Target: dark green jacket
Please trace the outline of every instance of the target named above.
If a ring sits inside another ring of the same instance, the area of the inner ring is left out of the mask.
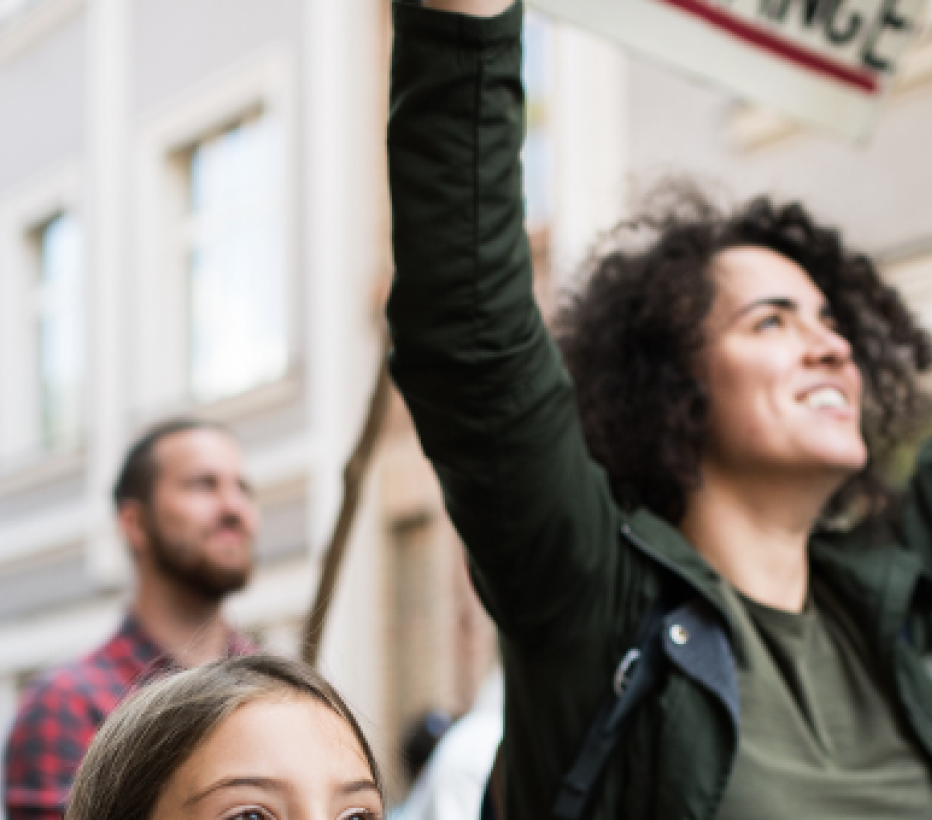
[[[524,231],[519,156],[523,135],[523,93],[520,81],[522,7],[517,6],[494,20],[481,20],[396,4],[389,151],[397,274],[388,309],[394,344],[392,371],[414,418],[421,442],[442,483],[447,509],[466,545],[477,590],[500,628],[506,679],[505,785],[508,820],[540,820],[549,817],[557,788],[610,685],[614,670],[665,579],[678,577],[697,598],[675,617],[687,621],[691,639],[681,646],[666,641],[671,671],[654,697],[640,709],[627,741],[611,761],[593,816],[602,820],[712,820],[735,758],[739,726],[735,654],[718,576],[677,532],[646,510],[627,515],[615,505],[602,469],[587,455],[571,382],[532,298],[530,253]],[[925,753],[932,756],[932,680],[922,658],[932,650],[932,456],[920,465],[900,531],[882,546],[854,534],[812,539],[812,566],[848,605]]]

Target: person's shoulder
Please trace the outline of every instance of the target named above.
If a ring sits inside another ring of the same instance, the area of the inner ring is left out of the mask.
[[[119,659],[114,651],[115,642],[119,640],[119,632],[105,642],[80,657],[49,669],[36,676],[24,690],[19,711],[20,715],[45,708],[55,711],[68,710],[76,714],[91,708],[101,699],[101,693],[109,693],[116,688],[125,689],[125,683],[118,671]]]
[[[48,765],[54,768],[61,761],[71,757],[61,744],[65,743],[70,750],[70,740],[91,734],[99,723],[92,694],[85,684],[87,677],[83,661],[76,661],[49,670],[36,677],[24,690],[7,740],[6,753],[7,777],[16,782],[27,776],[20,770],[24,765],[30,773],[33,768],[24,761],[35,760],[40,753],[48,757]]]
[[[40,673],[25,689],[7,740],[4,758],[7,805],[35,811],[59,812],[80,759],[105,715],[105,704],[101,699],[98,649],[83,657]]]
[[[241,630],[234,628],[230,628],[228,640],[228,655],[232,657],[251,655],[257,654],[262,652],[262,647],[247,633]]]
[[[22,699],[22,712],[35,705],[56,703],[65,698],[72,702],[75,698],[79,699],[84,698],[98,685],[102,669],[106,666],[106,659],[99,648],[79,659],[49,669],[39,674],[25,688]]]

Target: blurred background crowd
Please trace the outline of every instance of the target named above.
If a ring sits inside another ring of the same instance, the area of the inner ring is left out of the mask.
[[[384,302],[392,269],[384,145],[391,26],[388,0],[0,0],[0,732],[7,733],[20,693],[38,673],[94,648],[118,626],[132,574],[111,514],[110,488],[127,444],[142,428],[167,416],[188,413],[223,422],[241,439],[261,514],[254,578],[229,601],[229,620],[267,649],[295,657],[321,568],[321,559],[341,500],[343,467],[357,437],[379,366]],[[525,73],[529,107],[524,180],[540,302],[547,312],[571,280],[593,237],[624,217],[639,193],[660,175],[686,173],[730,199],[765,191],[801,199],[875,257],[921,315],[932,320],[932,36],[926,36],[908,57],[875,135],[865,145],[848,146],[624,53],[586,34],[532,14],[526,33]],[[392,799],[403,799],[426,748],[472,705],[496,660],[495,632],[471,591],[461,550],[401,402],[395,397],[364,492],[324,639],[320,667],[355,707],[387,768]]]

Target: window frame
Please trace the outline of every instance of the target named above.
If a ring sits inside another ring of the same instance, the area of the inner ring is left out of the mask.
[[[284,324],[285,360],[281,373],[275,378],[259,380],[243,389],[227,392],[221,389],[216,396],[203,395],[204,386],[199,387],[194,348],[194,338],[197,306],[194,299],[195,281],[195,270],[191,260],[195,252],[210,245],[209,237],[216,225],[210,225],[210,217],[216,218],[216,212],[197,213],[191,204],[194,181],[192,163],[196,153],[211,142],[253,124],[265,124],[272,129],[271,136],[278,144],[273,147],[277,155],[271,159],[277,166],[279,187],[284,184],[280,125],[273,114],[260,107],[249,111],[182,149],[173,160],[175,166],[174,173],[179,175],[182,193],[181,212],[177,226],[177,251],[182,261],[185,294],[184,319],[186,387],[188,396],[193,403],[208,406],[259,390],[284,378],[293,366],[295,346],[293,342],[292,319],[288,314],[288,296],[290,291],[287,268],[284,262],[286,238],[280,215],[283,206],[281,190],[273,191],[279,201],[271,203],[272,211],[277,217],[269,223],[274,235],[272,241],[280,243],[282,269],[277,272],[282,278],[280,284],[284,289],[282,304]]]
[[[88,277],[87,253],[85,245],[86,227],[80,215],[71,210],[63,209],[51,215],[32,229],[27,240],[32,247],[33,287],[32,319],[34,344],[36,353],[34,370],[36,375],[37,406],[39,411],[41,446],[46,453],[66,451],[74,448],[74,444],[81,440],[81,429],[87,425],[86,398],[87,394],[88,338],[87,328]],[[53,387],[44,368],[43,333],[46,323],[52,315],[44,304],[48,299],[50,291],[54,292],[54,285],[43,281],[48,271],[44,245],[47,234],[58,221],[67,218],[72,219],[80,233],[78,250],[79,284],[84,303],[78,323],[78,329],[82,335],[80,355],[82,372],[77,387],[76,403],[78,407],[77,430],[54,431],[49,429],[49,407],[47,403],[49,388]],[[63,434],[72,438],[56,439]]]
[[[293,57],[285,47],[273,47],[197,86],[144,118],[137,144],[135,167],[139,185],[138,207],[135,216],[137,243],[134,270],[137,286],[133,288],[138,371],[152,375],[146,384],[142,378],[130,385],[133,424],[143,424],[156,416],[194,406],[202,413],[228,421],[236,421],[290,401],[300,389],[300,299],[293,298],[301,291],[297,259],[296,201],[297,187],[295,68]],[[184,234],[188,182],[184,159],[196,145],[259,112],[274,118],[278,124],[282,175],[279,209],[283,225],[283,264],[287,306],[286,325],[287,363],[283,377],[232,396],[199,403],[190,391],[187,283]],[[169,323],[186,329],[171,339],[162,338],[158,330]]]
[[[79,161],[74,160],[63,163],[19,187],[0,201],[0,394],[9,397],[0,408],[0,493],[31,487],[80,470],[83,466],[91,412],[89,390],[83,389],[80,431],[70,446],[57,449],[48,447],[42,435],[40,385],[38,368],[37,318],[32,309],[36,291],[39,260],[36,244],[36,232],[61,213],[73,214],[87,235]],[[82,251],[84,269],[83,296],[85,345],[84,384],[88,384],[92,363],[89,355],[88,320],[91,304],[87,241]],[[31,442],[24,449],[17,446],[23,439]]]

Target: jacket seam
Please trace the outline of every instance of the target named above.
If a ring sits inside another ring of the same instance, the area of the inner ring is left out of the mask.
[[[481,148],[481,128],[486,77],[488,73],[486,63],[488,47],[482,47],[476,55],[477,71],[476,96],[474,108],[472,173],[473,177],[473,201],[472,205],[473,231],[472,252],[473,256],[472,307],[472,347],[474,352],[478,347],[478,340],[481,334],[482,315],[476,306],[481,300],[478,292],[482,263],[479,256],[482,232],[481,220],[482,178],[480,171],[480,159],[483,155]],[[499,430],[492,413],[483,412],[483,425],[490,442],[493,460],[492,471],[493,478],[489,501],[494,511],[493,528],[501,539],[505,537],[505,519],[502,496],[501,459],[499,453]],[[484,411],[488,404],[488,387],[485,387],[481,403]]]

